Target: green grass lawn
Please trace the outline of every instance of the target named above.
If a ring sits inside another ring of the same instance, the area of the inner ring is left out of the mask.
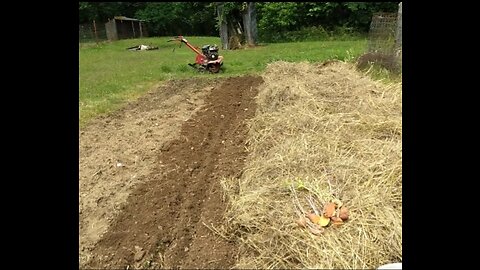
[[[113,42],[80,44],[79,55],[79,99],[80,124],[83,125],[95,116],[114,110],[126,102],[139,97],[157,83],[164,80],[175,78],[200,77],[222,77],[258,73],[264,70],[268,63],[280,60],[295,62],[304,61],[316,62],[330,59],[349,60],[363,53],[366,46],[366,40],[336,41],[323,41],[267,44],[253,48],[228,51],[220,50],[220,55],[224,55],[224,72],[219,74],[199,73],[186,64],[194,62],[195,56],[194,52],[184,45],[180,49],[177,43],[166,43],[170,37],[150,38],[122,40]],[[220,39],[215,37],[185,37],[192,45],[200,47],[207,44],[221,44]],[[144,51],[129,51],[125,49],[140,44],[158,46],[160,50]]]

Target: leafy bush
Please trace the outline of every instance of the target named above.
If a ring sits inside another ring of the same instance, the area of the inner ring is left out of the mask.
[[[367,35],[365,33],[361,33],[349,27],[336,27],[329,31],[328,31],[321,26],[313,26],[311,27],[302,27],[300,30],[279,32],[259,31],[259,37],[262,42],[276,43],[279,42],[294,42],[309,41],[332,40],[349,40],[357,38],[363,38]]]

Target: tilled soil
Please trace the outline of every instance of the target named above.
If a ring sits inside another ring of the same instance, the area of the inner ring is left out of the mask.
[[[81,136],[80,181],[80,248],[82,268],[132,269],[139,268],[229,268],[234,264],[237,253],[235,245],[213,233],[211,229],[222,225],[225,206],[220,181],[223,177],[240,177],[246,154],[244,144],[247,132],[244,120],[254,115],[256,105],[253,99],[256,95],[258,86],[262,81],[261,77],[245,76],[216,80],[172,83],[135,104],[88,127]],[[157,109],[155,121],[141,116]],[[150,128],[134,128],[137,122]],[[108,129],[115,126],[122,128],[118,131]],[[128,158],[120,158],[122,153],[128,153]],[[98,150],[108,145],[110,150]]]

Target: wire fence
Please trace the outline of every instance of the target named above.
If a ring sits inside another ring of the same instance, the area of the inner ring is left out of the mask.
[[[397,13],[377,13],[373,15],[368,37],[368,53],[372,53],[393,54],[395,49],[396,42],[397,22]]]
[[[389,70],[397,72],[401,72],[402,64],[402,3],[400,3],[398,13],[377,13],[373,14],[369,32],[366,53],[358,59],[357,65],[362,68],[366,67],[372,63],[377,64]]]
[[[108,40],[107,35],[105,23],[101,23],[93,21],[91,22],[93,23],[83,24],[79,25],[79,41],[80,43],[91,42],[99,42]]]

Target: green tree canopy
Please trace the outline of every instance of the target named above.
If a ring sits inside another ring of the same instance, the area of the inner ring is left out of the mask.
[[[295,31],[305,28],[314,26],[329,30],[339,27],[345,27],[353,31],[364,32],[368,31],[373,12],[397,12],[399,2],[256,2],[257,15],[259,36],[261,40],[269,35],[280,35],[289,31]],[[216,2],[79,2],[79,23],[86,23],[96,20],[100,22],[105,22],[110,18],[120,15],[142,19],[146,21],[150,35],[159,35],[163,36],[172,35],[219,35],[218,30],[219,19],[215,10]],[[223,9],[225,17],[238,18],[247,2],[223,2]]]

